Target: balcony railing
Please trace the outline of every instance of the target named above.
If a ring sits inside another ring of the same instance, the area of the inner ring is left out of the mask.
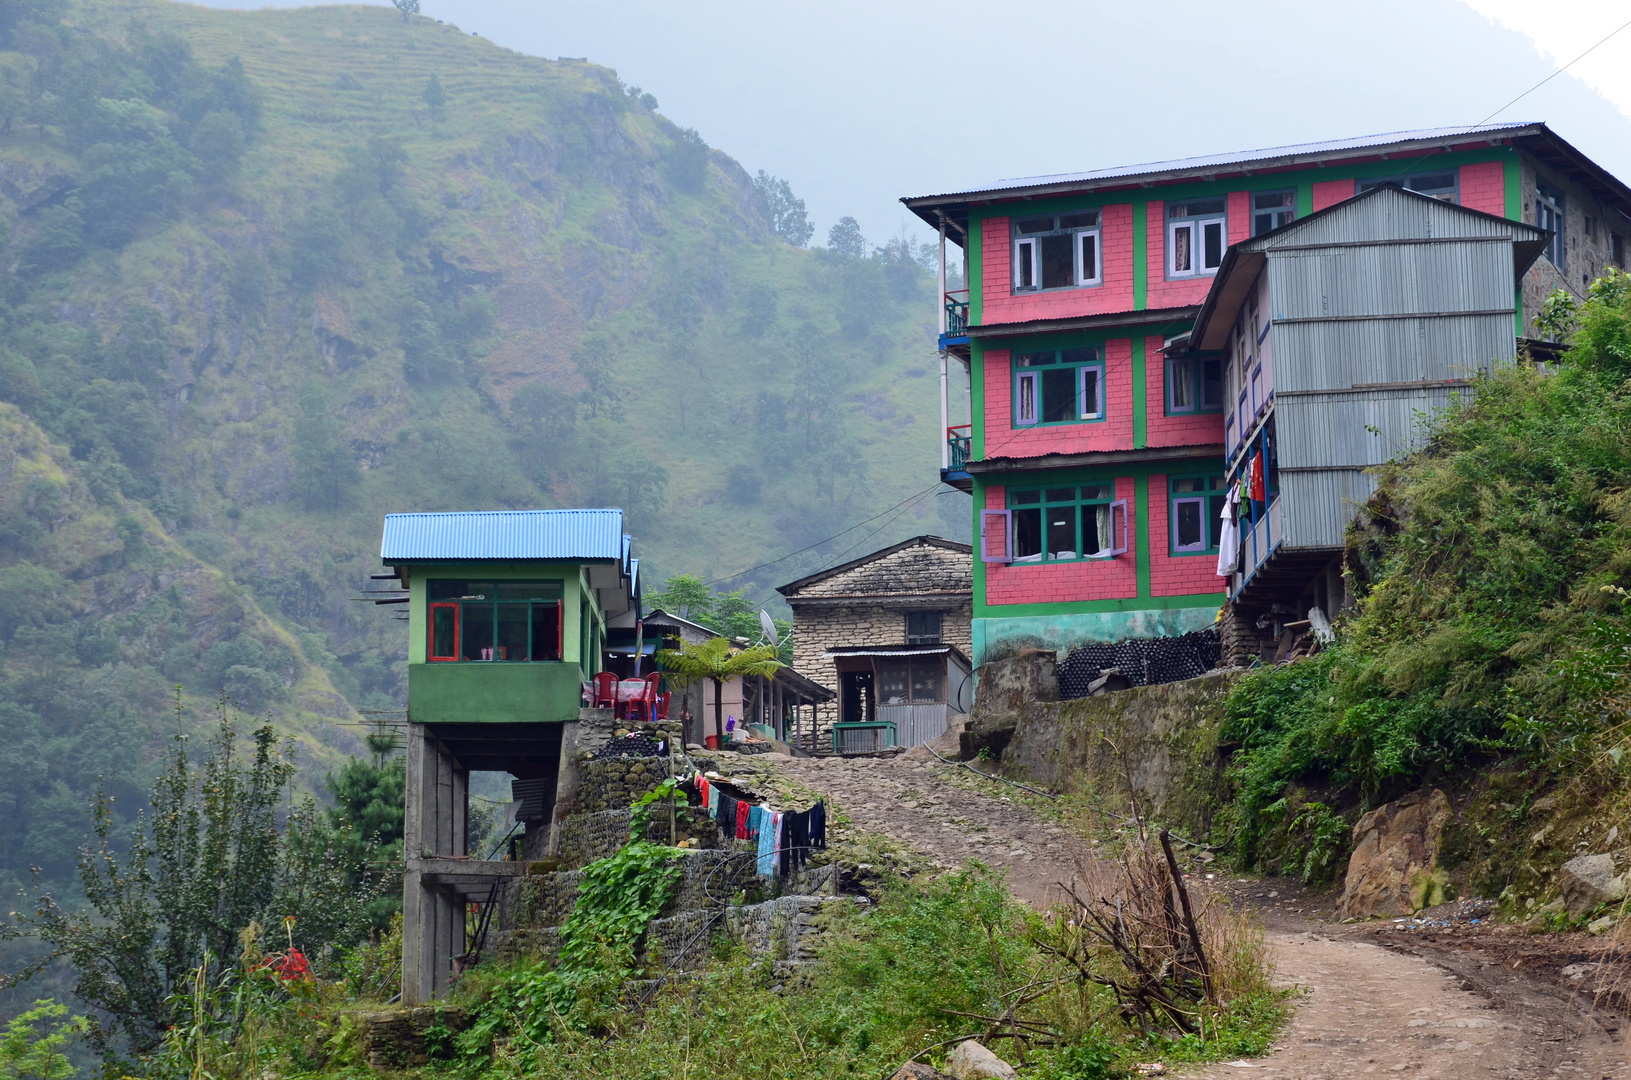
[[[949,468],[953,471],[963,471],[971,457],[972,431],[971,425],[947,427],[947,443],[949,447]]]
[[[960,336],[967,333],[969,314],[969,291],[965,289],[944,293],[944,303],[946,319],[945,333],[949,336]]]

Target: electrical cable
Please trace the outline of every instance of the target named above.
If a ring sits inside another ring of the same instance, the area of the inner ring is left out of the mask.
[[[934,484],[871,516],[821,540],[769,561],[732,574],[723,576],[703,583],[708,586],[741,578],[757,570],[769,567],[794,556],[815,549],[865,525],[940,486],[938,479]]]

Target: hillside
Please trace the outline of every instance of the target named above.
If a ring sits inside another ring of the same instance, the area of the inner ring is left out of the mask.
[[[379,519],[391,510],[624,505],[650,586],[679,571],[717,579],[804,547],[929,487],[937,464],[931,276],[909,242],[804,249],[778,237],[775,212],[742,166],[661,116],[655,100],[593,64],[522,57],[438,22],[372,6],[233,13],[161,2],[27,3],[0,12],[1,433],[11,449],[0,467],[0,670],[0,735],[26,771],[8,795],[28,840],[0,846],[0,882],[19,880],[42,844],[55,851],[47,876],[65,873],[99,774],[144,788],[179,684],[188,692],[183,725],[194,724],[222,688],[302,737],[307,784],[359,746],[359,714],[402,707],[404,641],[390,609],[352,602],[376,567]],[[962,497],[927,497],[858,531],[743,579],[751,598],[859,544],[968,528]]]

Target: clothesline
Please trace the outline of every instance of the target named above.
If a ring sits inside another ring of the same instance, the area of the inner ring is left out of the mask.
[[[757,875],[786,877],[807,863],[810,850],[826,848],[826,814],[824,802],[819,800],[806,811],[775,811],[728,794],[701,772],[696,772],[691,779],[701,803],[711,817],[718,821],[728,837],[757,842]]]

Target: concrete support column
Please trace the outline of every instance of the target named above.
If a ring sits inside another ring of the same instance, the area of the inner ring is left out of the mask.
[[[404,1005],[421,1005],[446,992],[453,957],[464,951],[464,901],[439,888],[425,884],[421,867],[426,856],[467,855],[468,773],[425,724],[408,725],[405,786],[402,993]]]

